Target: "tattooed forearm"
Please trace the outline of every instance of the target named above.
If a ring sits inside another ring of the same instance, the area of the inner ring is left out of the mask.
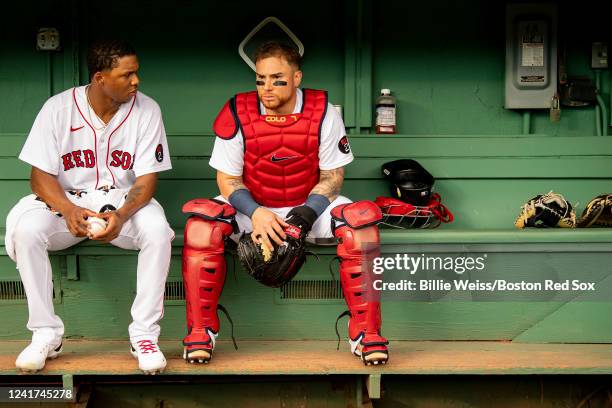
[[[141,197],[144,189],[143,186],[135,185],[129,190],[129,191],[125,201],[125,205],[130,205],[138,201]]]
[[[217,183],[222,196],[229,200],[229,197],[234,191],[242,189],[247,189],[243,181],[242,176],[234,176],[218,171],[217,174]]]
[[[232,192],[233,192],[240,189],[244,189],[248,188],[244,185],[242,178],[233,178],[228,180],[228,183],[232,190]]]
[[[117,211],[126,219],[128,219],[141,208],[147,205],[154,195],[156,190],[157,182],[157,173],[150,173],[137,178],[135,182],[130,189],[128,193],[125,201],[121,208]]]
[[[320,170],[320,176],[319,183],[312,189],[311,194],[318,194],[323,195],[328,198],[330,202],[339,196],[343,182],[344,178],[344,167],[331,170]]]

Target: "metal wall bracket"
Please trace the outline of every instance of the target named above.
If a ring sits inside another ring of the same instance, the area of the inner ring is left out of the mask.
[[[368,393],[369,398],[374,399],[381,399],[381,374],[368,374],[366,380],[366,385]]]
[[[72,374],[63,374],[62,377],[63,389],[68,390],[73,390],[74,388],[74,379]]]
[[[239,45],[238,50],[240,56],[251,68],[254,72],[256,70],[255,64],[251,59],[246,53],[245,48],[246,45],[253,36],[265,26],[270,23],[273,23],[280,27],[295,44],[298,48],[299,55],[303,57],[304,51],[304,45],[292,31],[283,23],[276,17],[271,16],[266,18],[257,25],[242,41]]]
[[[372,399],[380,399],[380,374],[365,375],[355,375],[355,406],[358,408],[373,408],[373,404]],[[365,393],[367,388],[367,394]]]

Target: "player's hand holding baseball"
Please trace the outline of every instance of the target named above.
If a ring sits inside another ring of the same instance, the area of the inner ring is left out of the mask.
[[[251,235],[252,241],[259,244],[259,236],[267,247],[273,250],[273,245],[270,241],[270,238],[279,245],[282,245],[284,240],[286,237],[284,230],[288,225],[284,220],[271,211],[265,208],[260,206],[253,213],[251,218],[253,226],[253,231]]]
[[[104,230],[98,233],[91,236],[91,240],[96,240],[108,243],[115,239],[119,234],[126,220],[119,211],[111,211],[107,212],[96,214],[96,216],[103,219],[107,222],[107,226]]]
[[[98,214],[88,209],[73,205],[61,211],[66,221],[67,226],[69,230],[74,236],[79,237],[87,236],[89,232],[88,229],[89,225],[86,219],[91,216],[95,216]]]

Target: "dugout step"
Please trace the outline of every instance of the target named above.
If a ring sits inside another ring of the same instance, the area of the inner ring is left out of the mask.
[[[163,375],[310,375],[353,374],[374,375],[370,380],[372,386],[379,381],[378,375],[425,374],[612,374],[612,344],[533,344],[492,341],[391,341],[389,362],[386,366],[367,367],[356,357],[350,355],[347,343],[343,342],[338,352],[334,341],[240,341],[238,352],[233,349],[231,342],[219,341],[212,362],[206,365],[189,364],[181,358],[182,348],[179,338],[175,341],[162,341],[160,345],[168,361],[168,365]],[[136,360],[129,354],[129,341],[65,340],[63,353],[56,360],[49,360],[40,375],[129,375],[140,374]],[[18,373],[14,365],[16,356],[27,345],[28,341],[0,341],[0,375],[14,375]]]

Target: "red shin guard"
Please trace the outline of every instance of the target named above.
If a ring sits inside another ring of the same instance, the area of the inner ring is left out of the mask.
[[[371,272],[368,267],[373,258],[380,255],[380,241],[378,229],[376,225],[381,219],[380,209],[373,203],[368,201],[361,201],[356,203],[340,205],[332,210],[332,223],[334,234],[339,240],[337,251],[340,261],[340,278],[344,296],[350,313],[349,334],[352,352],[360,357],[367,364],[385,363],[388,359],[387,340],[380,335],[381,321],[380,294],[372,288]]]
[[[184,339],[184,358],[189,361],[208,362],[212,355],[217,334],[219,332],[218,303],[226,277],[226,263],[224,255],[225,241],[234,230],[235,226],[235,210],[230,205],[213,200],[206,200],[201,199],[188,202],[183,208],[183,212],[193,215],[187,220],[184,236],[184,243],[182,269],[185,292],[188,335]]]

